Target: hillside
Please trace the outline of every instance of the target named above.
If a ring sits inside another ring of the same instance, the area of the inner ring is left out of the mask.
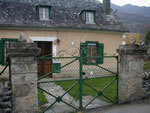
[[[150,7],[141,7],[133,5],[128,4],[128,5],[123,6],[119,6],[114,4],[112,4],[112,9],[114,9],[115,10],[116,8],[120,19],[128,30],[132,32],[138,32],[142,33],[144,32],[146,27],[149,25],[150,25]]]

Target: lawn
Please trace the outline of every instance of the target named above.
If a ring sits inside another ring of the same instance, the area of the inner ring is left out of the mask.
[[[83,96],[93,96],[93,97],[97,95],[97,92],[92,89],[86,85],[85,84],[85,83],[88,84],[95,89],[99,91],[100,91],[110,83],[114,78],[115,77],[111,77],[107,78],[99,78],[84,80],[83,85]],[[116,102],[117,98],[117,80],[113,82],[103,93],[104,95],[109,97],[110,98],[114,101]],[[71,81],[64,81],[58,82],[55,84],[59,85],[65,90],[69,89],[73,84],[77,82],[78,81],[73,80]],[[75,99],[79,99],[79,83],[78,85],[71,90],[70,90],[69,94],[73,96]],[[99,96],[98,98],[105,101],[110,102],[110,101],[103,97],[104,96]]]
[[[38,102],[39,106],[43,105],[47,103],[48,103],[48,101],[46,97],[42,91],[38,89]]]
[[[150,61],[145,61],[144,64],[144,70],[150,70]]]

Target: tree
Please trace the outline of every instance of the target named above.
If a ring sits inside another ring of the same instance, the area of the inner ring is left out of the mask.
[[[147,45],[150,45],[150,30],[148,30],[146,34],[145,41],[146,46]]]

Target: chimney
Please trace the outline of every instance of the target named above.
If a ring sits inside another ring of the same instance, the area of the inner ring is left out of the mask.
[[[104,10],[106,15],[110,15],[111,11],[111,5],[110,0],[103,0],[103,2]]]

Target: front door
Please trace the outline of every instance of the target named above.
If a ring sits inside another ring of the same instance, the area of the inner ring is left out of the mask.
[[[38,76],[42,76],[48,73],[52,72],[52,59],[50,60],[42,59],[44,60],[39,60],[38,63]],[[52,42],[43,42],[39,41],[41,42],[36,42],[39,48],[41,48],[41,52],[40,57],[47,56],[48,57],[52,57],[53,50],[52,52],[53,48],[52,50],[52,44],[53,46]],[[52,73],[51,75],[48,77],[52,77]]]

